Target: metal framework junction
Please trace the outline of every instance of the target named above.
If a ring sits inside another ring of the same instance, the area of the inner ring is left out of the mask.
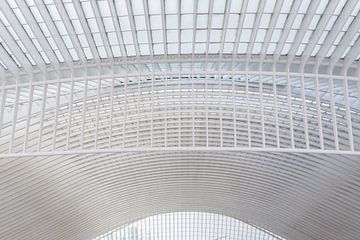
[[[193,235],[195,226],[182,225],[187,218],[192,224],[209,221],[205,226],[213,228],[229,223],[229,229],[220,227],[230,239],[273,239],[308,240],[357,239],[360,233],[360,2],[355,0],[167,0],[4,0],[0,5],[0,239],[212,239],[221,235],[205,231],[205,235]],[[187,232],[183,235],[172,235],[169,226],[150,216],[171,217],[174,230]],[[134,237],[131,232],[135,225],[150,220],[149,226],[140,231],[147,236]],[[246,234],[245,225],[260,232],[255,236]]]

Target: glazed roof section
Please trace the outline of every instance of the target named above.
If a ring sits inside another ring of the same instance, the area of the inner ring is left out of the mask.
[[[110,59],[162,55],[190,55],[199,54],[204,55],[218,54],[243,55],[249,58],[255,55],[262,59],[271,57],[275,62],[284,55],[290,64],[297,56],[305,63],[311,58],[319,65],[326,59],[332,67],[340,61],[346,68],[360,59],[360,2],[356,0],[341,0],[337,1],[325,0],[251,0],[110,0],[82,0],[78,1],[66,0],[6,0],[0,6],[0,68],[16,74],[20,68],[30,73],[36,68],[44,71],[50,66],[56,69],[63,63],[70,67],[75,63],[84,63],[90,60]]]

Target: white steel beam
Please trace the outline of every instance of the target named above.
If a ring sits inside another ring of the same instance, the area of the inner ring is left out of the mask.
[[[15,62],[14,61],[7,52],[1,44],[0,49],[0,58],[5,65],[7,69],[11,72],[13,76],[15,76],[19,70],[19,69]],[[4,74],[3,72],[2,74]],[[3,81],[5,81],[4,79]]]
[[[161,2],[161,9],[162,23],[163,37],[164,43],[163,41],[164,52],[164,56],[166,57],[168,53],[167,48],[167,38],[166,29],[167,31],[166,26],[166,15],[165,4],[165,0],[160,0]]]
[[[319,5],[320,1],[321,0],[312,0],[306,13],[301,24],[301,29],[299,29],[296,35],[295,40],[292,44],[291,48],[288,54],[288,64],[291,64],[302,41],[306,33],[316,11]]]
[[[7,44],[15,57],[19,62],[25,71],[30,74],[33,70],[33,67],[29,60],[24,53],[17,44],[11,35],[1,21],[0,22],[0,35],[4,40]]]
[[[318,53],[316,55],[316,61],[318,65],[320,65],[325,57],[330,48],[340,32],[347,21],[351,13],[358,2],[357,0],[351,0],[347,1],[331,30],[328,34]]]
[[[347,55],[344,60],[342,70],[341,72],[343,73],[348,70],[348,69],[351,65],[356,59],[359,56],[360,52],[360,38],[359,36],[355,43],[352,47]]]
[[[248,46],[246,54],[246,58],[249,59],[253,52],[254,42],[255,44],[256,35],[257,35],[261,19],[263,15],[263,13],[266,1],[260,1],[256,15],[255,21],[254,23],[254,27],[252,30],[252,32]]]
[[[229,15],[229,13],[232,0],[226,0],[225,10],[224,14],[224,18],[222,26],[221,40],[219,53],[221,57],[222,56],[224,47],[225,40],[227,29],[227,27],[230,13]],[[196,15],[198,14],[194,14],[194,19],[195,17],[194,24],[194,33],[196,30]],[[197,12],[197,3],[194,12]],[[196,0],[195,2],[197,2]]]
[[[283,148],[273,148],[267,147],[263,148],[261,147],[257,148],[251,147],[212,147],[209,146],[205,147],[145,147],[106,149],[88,149],[80,150],[58,151],[27,152],[25,153],[10,153],[0,154],[0,159],[13,158],[25,157],[44,156],[51,156],[82,155],[94,154],[115,153],[132,153],[147,152],[145,153],[154,152],[159,152],[163,153],[168,152],[187,152],[191,151],[202,152],[247,152],[288,153],[324,154],[345,155],[351,155],[360,156],[360,152],[351,151],[345,150],[311,149]]]
[[[234,46],[233,57],[233,61],[236,56],[238,52],[239,44],[240,40],[240,36],[242,32],[245,16],[248,4],[248,0],[244,0],[242,3],[241,10],[238,23],[238,27],[236,33],[235,41]]]
[[[137,36],[135,21],[133,11],[133,7],[137,7],[136,6],[132,6],[132,2],[130,0],[126,0],[126,5],[128,13],[128,15],[130,23],[131,29],[134,45],[136,56],[140,56],[139,42]]]
[[[261,49],[260,56],[260,60],[262,63],[266,55],[268,48],[269,45],[274,31],[283,3],[284,0],[277,0],[275,5],[273,13],[271,17],[268,29],[265,36],[264,42]]]
[[[349,28],[345,33],[340,42],[331,56],[329,66],[331,70],[337,63],[342,56],[352,40],[358,32],[360,28],[360,14],[358,14],[355,18],[351,24]]]
[[[274,61],[277,62],[278,62],[280,56],[286,41],[288,37],[290,31],[295,19],[299,9],[301,5],[301,0],[294,0],[293,4],[292,4],[290,12],[286,20],[285,25],[283,29],[278,43],[276,49],[274,53]]]
[[[108,1],[111,14],[115,29],[117,38],[119,42],[120,52],[121,50],[121,55],[124,57],[126,57],[126,52],[124,44],[124,41],[122,35],[121,26],[120,26],[118,17],[116,12],[116,8],[115,5],[114,0],[109,0],[111,1]]]
[[[15,15],[13,11],[9,6],[7,2],[6,3],[0,4],[0,9],[4,14],[8,20],[11,24],[11,28],[12,27],[15,29],[16,33],[19,37],[22,44],[24,44],[25,48],[26,48],[30,55],[34,60],[36,64],[42,71],[46,71],[46,64],[36,48],[20,23],[18,18]]]
[[[95,60],[99,59],[100,58],[97,50],[95,42],[85,16],[83,8],[80,1],[73,1],[74,7],[75,9],[81,24],[84,31],[84,35],[85,35],[88,42],[93,56]]]
[[[64,59],[65,63],[71,68],[73,65],[73,60],[68,50],[59,33],[43,1],[41,0],[35,0],[36,4],[36,6],[38,9],[43,19],[45,24],[47,27],[61,54]]]
[[[100,33],[104,46],[107,56],[108,59],[112,59],[113,58],[113,54],[111,49],[109,41],[102,18],[100,14],[99,7],[96,1],[95,0],[91,0],[91,5],[92,5],[95,17]]]
[[[315,47],[319,40],[335,9],[338,4],[338,1],[329,1],[329,3],[326,8],[316,27],[315,31],[313,32],[311,36],[308,44],[307,44],[305,49],[302,55],[302,60],[303,64],[307,63]]]
[[[144,10],[146,26],[147,35],[149,43],[149,48],[150,56],[153,57],[154,53],[153,43],[152,38],[151,30],[151,26],[149,12],[148,0],[143,0]]]
[[[86,59],[82,48],[78,38],[76,34],[73,26],[67,14],[67,12],[62,2],[60,1],[54,1],[56,8],[57,8],[63,22],[65,26],[70,38],[72,43],[79,58],[79,61],[83,63],[85,60]]]
[[[207,31],[206,44],[205,55],[208,56],[209,52],[210,38],[211,28],[212,16],[213,10],[213,6],[214,0],[210,0],[209,3],[209,10],[208,10],[209,12],[207,22]]]
[[[36,38],[39,42],[44,51],[49,59],[51,65],[53,65],[57,70],[59,67],[59,61],[49,43],[46,39],[42,32],[33,15],[27,6],[24,0],[17,0],[17,4],[19,8],[25,17]]]

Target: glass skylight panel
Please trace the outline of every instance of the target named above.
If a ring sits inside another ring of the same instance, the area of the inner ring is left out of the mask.
[[[210,33],[210,42],[220,42],[221,36],[222,31],[220,30],[211,30]]]
[[[195,41],[198,42],[206,42],[207,38],[207,30],[197,30],[196,32]]]
[[[218,1],[220,0],[216,1],[217,0],[213,1],[213,12],[214,14],[219,13],[224,13],[225,11],[226,1]]]
[[[123,39],[125,44],[132,44],[134,43],[132,35],[133,34],[129,31],[125,31],[127,32],[123,32]]]
[[[225,42],[235,42],[236,34],[237,31],[234,29],[227,29],[225,38]]]
[[[36,63],[29,53],[28,52],[24,52],[26,57],[29,59],[30,63],[34,66],[36,65]]]
[[[7,70],[7,66],[3,63],[4,62],[0,60],[0,65],[6,70]]]
[[[227,28],[236,28],[238,27],[239,15],[237,14],[229,14],[227,25]]]
[[[317,8],[315,13],[318,14],[323,14],[329,2],[329,0],[321,0],[318,6],[318,8]]]
[[[354,17],[349,17],[346,21],[342,29],[342,31],[347,31],[354,19]]]
[[[248,45],[248,43],[244,43],[240,42],[239,45],[238,50],[238,54],[246,54]]]
[[[296,35],[297,31],[298,30],[290,30],[288,36],[286,40],[287,43],[293,43],[295,40]]]
[[[135,16],[138,15],[144,15],[144,7],[143,0],[132,0],[128,2],[132,3],[131,4],[131,8],[132,6],[133,13]],[[149,6],[151,3],[150,1]]]
[[[319,44],[323,44],[325,40],[328,33],[328,31],[323,31],[323,33],[322,33],[320,38],[319,39],[317,43]]]
[[[152,37],[153,43],[163,43],[164,41],[163,36],[163,32],[162,30],[158,30],[156,31],[152,31]]]
[[[137,36],[139,44],[140,43],[147,43],[148,45],[149,41],[148,38],[147,31],[137,31]]]
[[[148,55],[150,54],[149,45],[150,44],[139,44],[140,54],[141,55]]]
[[[14,61],[20,68],[21,66],[21,65],[17,59],[15,57],[12,52],[7,45],[4,40],[0,38],[0,47],[4,48],[4,49]]]
[[[300,29],[302,22],[302,21],[304,17],[304,15],[302,14],[297,14],[294,20],[294,22],[292,26],[292,29]]]
[[[330,31],[335,23],[338,17],[333,15],[334,16],[331,16],[326,26],[325,25],[325,30]]]
[[[283,4],[280,11],[282,13],[286,13],[286,14],[290,13],[291,8],[294,0],[285,0],[287,1],[283,1]]]
[[[209,50],[208,50],[210,54],[214,54],[218,53],[220,48],[220,44],[218,43],[212,43],[214,44],[209,44]]]
[[[120,57],[122,56],[120,47],[115,45],[116,46],[111,46],[112,54],[113,52],[114,57]],[[90,49],[89,50],[90,52]]]
[[[234,48],[234,43],[225,43],[224,46],[224,50],[223,48],[224,53],[225,53],[229,54],[233,52]]]
[[[259,0],[252,0],[252,1],[248,3],[246,12],[249,13],[257,13],[259,2]]]
[[[181,53],[184,54],[191,54],[192,52],[192,44],[190,43],[185,43],[181,44]]]
[[[102,46],[97,46],[97,48],[100,58],[106,58],[107,56],[105,48]]]
[[[171,44],[167,44],[167,49],[169,54],[177,54],[178,52],[178,44],[176,43],[169,43]]]
[[[124,17],[119,17],[120,26],[122,31],[130,31],[131,29],[129,18],[126,16]]]
[[[183,0],[179,1],[181,2],[181,13],[184,14],[189,13],[187,14],[192,13],[194,12],[194,0]]]
[[[229,11],[230,13],[234,13],[239,14],[241,12],[242,6],[243,1],[239,0],[240,1],[231,1],[230,9]]]
[[[302,43],[307,44],[308,43],[313,32],[312,30],[307,30],[305,33],[305,34],[301,42]]]
[[[240,35],[240,42],[249,42],[251,37],[252,31],[251,29],[243,29]]]
[[[151,0],[150,4],[148,4],[149,14],[152,15],[161,14],[161,1],[163,0]]]
[[[266,30],[262,29],[259,29],[256,34],[255,42],[264,42],[265,37],[266,33]]]
[[[181,42],[192,42],[193,36],[193,31],[191,30],[182,30],[181,33]]]
[[[272,36],[270,41],[273,42],[278,42],[281,36],[282,30],[275,29],[273,32]]]
[[[181,28],[184,29],[189,29],[193,28],[194,23],[193,22],[193,14],[183,14],[181,17]]]
[[[255,19],[255,14],[245,14],[244,22],[243,24],[243,28],[253,28],[254,23]]]
[[[160,55],[164,54],[164,45],[162,44],[154,44],[153,46],[153,50],[155,55]]]
[[[208,28],[207,27],[208,19],[208,15],[206,14],[204,15],[199,15],[197,16],[197,20],[196,27],[202,29]]]
[[[178,12],[178,3],[179,5],[178,1],[180,0],[165,0],[165,14],[177,14]]]
[[[313,30],[315,30],[317,25],[319,21],[321,16],[319,15],[314,15],[312,19],[308,28],[308,29]]]
[[[223,25],[224,18],[224,14],[214,14],[212,15],[211,28],[216,28],[221,29]]]
[[[262,46],[262,43],[254,43],[252,51],[252,54],[260,54]]]
[[[333,44],[338,45],[340,42],[345,33],[346,32],[340,32],[337,36],[333,43]]]
[[[304,44],[300,44],[298,49],[296,53],[297,56],[300,56],[303,52],[305,49],[306,45]]]
[[[135,26],[137,31],[141,30],[145,30],[147,29],[146,24],[145,16],[143,15],[139,16],[136,16],[134,17],[135,21]]]
[[[322,45],[318,44],[314,47],[314,49],[311,54],[311,56],[315,56],[319,50],[320,50],[321,46]]]
[[[174,42],[172,43],[178,42],[178,31],[176,30],[167,30],[167,38],[168,42]]]
[[[347,1],[348,0],[338,0],[338,4],[333,13],[335,15],[339,15],[341,11],[342,11],[344,6]]]
[[[355,17],[356,15],[357,17],[358,12],[359,14],[360,8],[360,1],[359,1],[352,11],[350,15]]]
[[[328,52],[327,51],[326,57],[330,57],[333,53],[335,51],[336,47],[335,45],[332,45]]]
[[[178,15],[167,15],[166,18],[166,28],[169,29],[177,29],[179,28],[178,23]]]
[[[285,25],[287,17],[287,14],[280,14],[278,17],[277,22],[275,26],[276,29],[283,29]]]

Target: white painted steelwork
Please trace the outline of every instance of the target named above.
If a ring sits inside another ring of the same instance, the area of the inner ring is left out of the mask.
[[[359,0],[302,0],[244,1],[228,0],[83,0],[4,0],[0,7],[0,239],[91,239],[148,216],[172,212],[212,212],[250,223],[290,240],[331,239],[357,239],[360,234],[360,74],[359,70],[360,40]]]
[[[225,239],[234,240],[238,239],[251,240],[282,240],[284,239],[256,226],[242,222],[236,219],[218,214],[199,212],[176,212],[174,213],[167,213],[151,216],[113,230],[101,236],[95,238],[92,240],[145,240],[168,239],[179,240],[183,239],[190,240]]]

